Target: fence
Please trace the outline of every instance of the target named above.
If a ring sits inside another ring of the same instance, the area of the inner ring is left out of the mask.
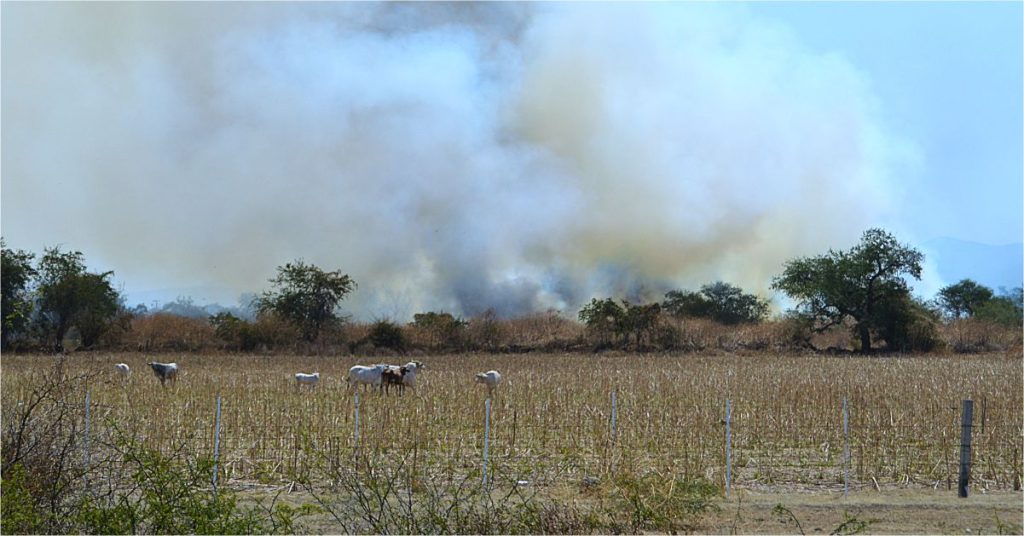
[[[174,431],[172,435],[149,434],[142,437],[148,444],[163,450],[214,457],[215,467],[212,485],[215,492],[219,475],[225,481],[287,482],[351,464],[358,454],[397,460],[421,475],[479,474],[484,486],[517,481],[541,485],[592,478],[621,471],[654,472],[686,479],[698,476],[720,484],[727,495],[736,487],[761,490],[847,491],[896,485],[952,489],[956,479],[961,496],[966,496],[967,471],[973,459],[975,481],[988,488],[1020,488],[1020,433],[993,434],[984,417],[975,425],[970,421],[970,401],[965,401],[962,415],[950,408],[941,433],[912,421],[880,418],[876,407],[870,415],[858,410],[857,400],[837,400],[830,418],[817,422],[784,422],[783,416],[753,415],[742,401],[723,400],[717,424],[706,419],[715,412],[653,415],[616,391],[610,391],[608,407],[580,406],[572,426],[554,430],[542,411],[524,409],[506,403],[495,416],[490,398],[483,404],[479,428],[452,428],[444,415],[419,414],[420,420],[401,418],[401,406],[362,404],[357,394],[331,430],[304,425],[303,415],[293,415],[267,423],[246,423],[240,407],[220,397],[210,403],[211,421],[199,421],[194,428]],[[94,444],[89,436],[98,427],[89,421],[92,404],[87,393],[83,444],[87,463]],[[118,411],[117,407],[105,407],[107,414]]]

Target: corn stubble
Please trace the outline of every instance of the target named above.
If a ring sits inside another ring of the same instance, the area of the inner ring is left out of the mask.
[[[94,434],[114,425],[156,448],[210,456],[213,452],[215,398],[222,396],[220,459],[222,482],[275,484],[324,480],[362,459],[394,461],[410,472],[414,489],[438,478],[453,480],[480,474],[486,389],[474,381],[474,373],[497,368],[505,378],[492,401],[490,444],[491,479],[499,484],[586,490],[591,482],[608,482],[625,475],[671,482],[699,479],[725,486],[725,400],[732,400],[733,486],[763,489],[842,490],[844,461],[842,399],[850,400],[851,487],[898,486],[940,488],[955,486],[959,455],[961,399],[975,400],[973,487],[1011,490],[1021,481],[1024,423],[1020,359],[1003,355],[939,356],[890,358],[714,355],[553,354],[420,356],[429,368],[418,377],[418,388],[402,397],[359,391],[359,438],[355,434],[355,399],[343,380],[349,366],[382,361],[378,358],[171,354],[159,360],[176,361],[183,370],[176,386],[162,388],[144,364],[154,356],[121,353],[72,356],[68,368],[102,372],[90,388]],[[2,395],[4,414],[27,395],[34,379],[51,365],[49,358],[7,355],[3,360]],[[318,387],[296,386],[294,372],[321,372]],[[121,360],[133,366],[130,379],[118,378],[112,366]],[[616,392],[616,430],[611,427],[611,392]]]

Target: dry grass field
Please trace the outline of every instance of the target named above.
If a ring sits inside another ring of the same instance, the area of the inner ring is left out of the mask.
[[[725,404],[731,402],[732,493],[776,494],[813,492],[835,496],[843,488],[843,398],[849,401],[850,480],[853,493],[875,490],[929,490],[955,496],[960,437],[961,399],[975,400],[973,493],[1010,492],[1020,487],[1024,446],[1024,405],[1020,356],[835,357],[714,355],[548,354],[419,356],[428,367],[418,379],[418,388],[402,397],[362,391],[359,397],[359,438],[355,433],[355,397],[344,381],[349,366],[382,361],[378,358],[169,354],[83,354],[66,359],[67,372],[97,372],[89,384],[91,434],[101,438],[112,426],[164,451],[211,457],[214,447],[215,399],[221,396],[220,482],[243,490],[328,479],[358,453],[401,464],[415,480],[480,478],[483,451],[485,388],[473,382],[474,373],[496,368],[506,377],[493,402],[489,442],[490,476],[495,486],[527,486],[556,493],[583,489],[592,482],[607,483],[624,474],[672,482],[701,478],[725,490]],[[5,418],[53,363],[53,357],[5,355],[2,362],[2,404]],[[177,384],[163,389],[144,363],[154,360],[178,362],[182,372]],[[292,374],[320,371],[320,386],[298,388]],[[123,361],[133,368],[126,381],[114,374],[113,364]],[[615,430],[612,426],[612,392],[616,401]]]

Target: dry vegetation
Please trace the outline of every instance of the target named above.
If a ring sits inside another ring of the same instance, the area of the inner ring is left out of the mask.
[[[349,365],[371,362],[350,357],[253,356],[172,354],[160,358],[179,362],[183,372],[177,386],[163,389],[144,364],[154,356],[139,354],[102,354],[72,356],[67,364],[70,371],[100,370],[102,379],[91,384],[93,432],[97,434],[113,423],[164,450],[183,448],[198,455],[212,454],[215,397],[222,396],[221,468],[224,480],[275,483],[317,478],[317,472],[349,463],[355,447],[405,463],[418,476],[479,474],[482,449],[484,390],[472,382],[474,372],[498,368],[506,378],[493,404],[490,454],[496,480],[527,480],[538,486],[583,482],[586,477],[605,479],[621,472],[690,478],[702,477],[721,485],[724,478],[724,404],[732,399],[734,486],[752,489],[842,489],[842,398],[849,398],[853,486],[954,487],[959,444],[960,400],[971,397],[976,403],[974,486],[997,491],[1019,487],[1022,470],[1022,381],[1020,356],[990,355],[904,358],[566,354],[420,356],[427,366],[416,395],[383,397],[371,392],[360,395],[361,439],[354,439],[354,397],[342,380]],[[4,415],[27,394],[34,378],[51,366],[52,358],[37,356],[4,356],[2,394]],[[320,371],[324,380],[318,387],[297,389],[292,373]],[[134,374],[124,383],[113,372],[114,362],[129,362]],[[617,434],[610,434],[611,392],[617,392]]]
[[[243,332],[229,330],[219,335],[208,320],[167,314],[134,317],[128,331],[110,336],[109,347],[126,351],[159,352],[175,351],[203,353],[242,350],[264,355],[315,353],[325,355],[393,356],[401,353],[394,348],[376,346],[370,340],[371,324],[347,323],[329,327],[315,343],[302,343],[294,327],[280,320],[265,316],[245,326]],[[485,314],[449,330],[428,330],[409,324],[396,326],[404,341],[404,350],[416,355],[462,353],[469,351],[508,353],[537,352],[589,352],[610,346],[601,334],[588,331],[582,324],[549,311],[505,320]],[[812,333],[798,319],[786,318],[750,324],[727,325],[703,318],[680,318],[662,316],[645,350],[654,351],[699,353],[711,351],[738,352],[767,352],[782,354],[811,353],[815,351],[849,352],[857,349],[849,325],[838,326],[823,333]],[[959,319],[938,325],[938,342],[931,354],[938,355],[1003,352],[1021,357],[1024,332],[1019,327],[975,319]]]

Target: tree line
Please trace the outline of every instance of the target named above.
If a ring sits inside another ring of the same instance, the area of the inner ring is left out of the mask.
[[[594,298],[576,314],[583,331],[557,327],[568,320],[548,316],[550,326],[532,328],[547,339],[562,337],[565,348],[613,348],[637,350],[703,348],[683,340],[685,322],[701,319],[732,329],[775,322],[792,346],[816,349],[810,340],[817,334],[847,330],[852,348],[865,354],[883,346],[887,351],[930,351],[943,344],[938,332],[941,324],[968,319],[1021,328],[1024,294],[1020,287],[998,294],[969,278],[943,288],[933,300],[925,301],[912,295],[908,279],[920,280],[924,254],[881,229],[868,229],[853,248],[789,260],[770,286],[790,299],[794,307],[769,321],[769,301],[722,280],[706,284],[696,291],[681,289],[667,292],[660,302],[638,303],[610,298]],[[117,335],[144,329],[145,307],[128,309],[111,282],[113,272],[90,272],[81,252],[48,248],[36,263],[33,253],[9,249],[2,242],[2,347],[63,351],[70,334],[83,349],[111,346]],[[300,259],[279,267],[268,288],[251,301],[256,318],[248,319],[224,310],[207,317],[203,329],[210,331],[228,349],[246,351],[300,342],[308,346],[339,335],[348,319],[339,313],[339,305],[358,285],[340,270],[327,271]],[[360,330],[350,327],[344,336],[351,351],[367,347],[403,352],[413,348],[435,351],[493,350],[511,345],[498,343],[502,332],[530,322],[506,325],[492,313],[466,320],[445,312],[430,311],[416,314],[407,326],[381,319]]]

